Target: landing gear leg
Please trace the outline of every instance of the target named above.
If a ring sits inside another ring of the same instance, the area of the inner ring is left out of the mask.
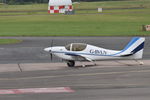
[[[92,67],[93,66],[96,66],[97,64],[96,65],[95,61],[89,61],[93,63]],[[86,65],[82,63],[82,67],[86,67]]]
[[[68,67],[74,67],[75,65],[75,61],[70,60],[68,61],[67,62]]]
[[[95,67],[96,65],[95,61],[90,61],[92,62]]]
[[[94,62],[96,61],[93,61],[93,65],[95,66],[98,65]]]

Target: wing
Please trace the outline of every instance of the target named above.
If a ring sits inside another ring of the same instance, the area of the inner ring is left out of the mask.
[[[65,55],[73,56],[72,57],[76,60],[80,60],[78,61],[83,60],[84,60],[88,61],[93,62],[92,59],[85,57],[82,55],[74,53],[65,53]]]

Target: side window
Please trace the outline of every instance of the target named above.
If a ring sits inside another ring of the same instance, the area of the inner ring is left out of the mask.
[[[74,43],[72,46],[72,51],[81,51],[85,49],[87,45],[86,44],[78,43]]]
[[[87,45],[88,44],[78,43],[71,43],[73,44],[69,44],[64,47],[69,51],[81,51],[85,49]]]

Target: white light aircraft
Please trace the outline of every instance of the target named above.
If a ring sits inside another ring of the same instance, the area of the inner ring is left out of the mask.
[[[117,51],[119,50],[114,50],[106,49],[92,45],[83,43],[72,43],[65,46],[54,46],[45,48],[44,50],[50,53],[52,58],[52,54],[66,61],[68,61],[67,62],[68,67],[74,67],[75,65],[75,61],[88,61],[92,62],[100,60],[106,60],[123,59],[130,59],[137,60],[142,58],[143,54],[144,45],[145,39],[144,37],[133,37],[131,41],[127,44],[123,50]]]

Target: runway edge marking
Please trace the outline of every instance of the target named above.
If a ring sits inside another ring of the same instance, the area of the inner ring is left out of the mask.
[[[32,94],[41,93],[71,93],[76,91],[74,90],[73,90],[69,87],[53,87],[51,88],[33,88],[19,89],[0,89],[0,95],[11,94],[29,94],[34,93]]]

